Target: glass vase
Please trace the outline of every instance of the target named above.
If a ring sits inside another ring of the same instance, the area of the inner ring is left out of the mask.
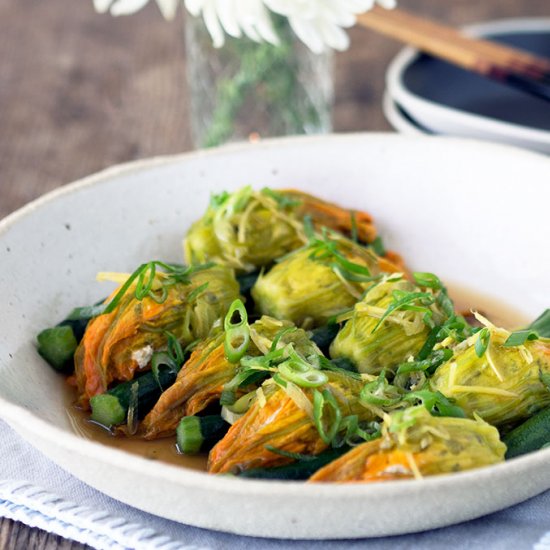
[[[330,131],[333,95],[332,53],[314,54],[296,38],[284,18],[274,20],[281,44],[275,46],[265,43],[257,43],[247,38],[238,39],[227,37],[225,45],[218,49],[214,48],[202,19],[187,15],[185,31],[191,130],[195,147],[210,147],[231,141],[256,140],[260,138],[286,135],[326,133]]]

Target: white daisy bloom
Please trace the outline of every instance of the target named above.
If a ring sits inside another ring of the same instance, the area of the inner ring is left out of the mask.
[[[321,53],[327,49],[344,50],[349,47],[349,37],[343,29],[351,27],[356,23],[356,15],[368,11],[377,3],[386,8],[395,8],[395,0],[264,0],[269,9],[287,17],[292,28],[299,38],[315,53]]]
[[[239,39],[243,34],[256,42],[266,41],[273,44],[278,44],[278,38],[272,26],[269,13],[264,4],[264,0],[185,0],[185,6],[192,16],[202,16],[208,30],[212,37],[214,46],[219,47],[223,46],[225,34]]]
[[[133,14],[143,8],[150,0],[94,0],[94,7],[100,14],[109,11],[114,16]],[[180,0],[156,0],[156,1],[163,16],[167,19],[171,19],[175,16]]]
[[[277,45],[278,39],[271,22],[269,11],[287,17],[294,32],[314,53],[321,53],[327,49],[346,50],[349,46],[349,38],[344,29],[353,26],[356,21],[356,15],[370,10],[376,3],[388,9],[395,7],[395,0],[183,0],[187,9],[192,16],[202,17],[216,47],[223,47],[226,34],[236,38],[244,36],[258,42],[265,41]],[[95,9],[100,13],[108,11],[113,15],[131,14],[143,8],[150,0],[94,0]],[[166,19],[173,18],[181,0],[155,0]]]

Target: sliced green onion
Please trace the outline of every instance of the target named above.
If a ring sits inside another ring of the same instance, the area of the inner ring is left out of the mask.
[[[301,204],[302,201],[298,199],[292,197],[266,187],[261,190],[261,193],[271,198],[277,202],[280,208],[293,208]]]
[[[414,272],[413,275],[415,281],[419,286],[424,287],[431,288],[435,290],[440,290],[444,288],[441,281],[435,274],[426,272]]]
[[[229,407],[233,405],[236,401],[237,399],[236,395],[236,391],[232,390],[228,390],[224,389],[221,393],[219,402],[221,406]]]
[[[345,371],[346,375],[352,377],[352,378],[361,380],[361,376],[358,371],[354,363],[350,359],[345,357],[341,357],[335,358],[330,360],[323,356],[319,356],[320,367],[324,370],[335,372],[340,372]]]
[[[355,263],[349,260],[342,254],[338,251],[336,242],[330,240],[324,230],[324,239],[316,238],[311,241],[310,246],[312,250],[310,258],[320,260],[333,259],[340,269],[342,274],[350,273],[368,278],[372,277],[370,270],[366,266]]]
[[[277,454],[281,456],[295,460],[304,461],[309,461],[314,460],[318,457],[315,455],[307,455],[299,453],[295,453],[283,450],[275,447],[271,445],[265,445],[265,449],[272,453]]]
[[[134,294],[137,300],[142,300],[147,296],[160,303],[161,303],[167,298],[167,287],[178,283],[185,284],[190,284],[191,281],[190,276],[198,272],[209,269],[215,265],[214,263],[199,264],[187,267],[158,261],[152,261],[140,265],[129,277],[109,303],[105,307],[103,313],[111,313],[115,309],[134,281],[136,281],[136,288]],[[165,278],[162,282],[159,296],[157,291],[152,289],[157,270],[157,268],[163,269],[165,274]]]
[[[376,380],[368,383],[362,388],[360,395],[360,401],[362,404],[386,407],[390,407],[399,403],[402,399],[402,391],[398,388],[389,384],[390,383],[386,380],[385,371],[382,371]]]
[[[279,365],[279,373],[286,379],[302,387],[309,388],[318,387],[327,383],[328,381],[328,376],[323,372],[310,366],[306,363],[289,360]]]
[[[539,337],[546,338],[550,338],[550,309],[548,309],[540,315],[537,319],[530,324],[528,328],[537,332]]]
[[[256,391],[254,390],[244,395],[238,399],[232,404],[226,404],[225,406],[232,412],[238,414],[243,414],[248,411],[249,408],[256,398]]]
[[[206,290],[209,285],[208,281],[197,287],[189,294],[187,298],[188,302],[192,302],[194,300]]]
[[[78,321],[89,320],[103,313],[105,309],[106,305],[102,302],[92,306],[88,306],[80,307],[73,309],[69,316],[67,317],[67,321]]]
[[[294,326],[289,326],[291,327],[286,327],[277,332],[277,333],[274,338],[270,347],[270,352],[273,352],[277,350],[278,345],[281,340],[283,336],[289,333],[294,332],[299,329]]]
[[[217,194],[211,194],[210,201],[210,206],[213,208],[217,208],[226,202],[229,197],[230,197],[230,193],[226,191],[223,191]]]
[[[476,354],[480,359],[484,355],[489,345],[490,339],[490,333],[489,328],[485,327],[478,332],[478,337],[475,343],[475,350]]]
[[[399,366],[396,373],[397,375],[406,374],[413,372],[426,372],[431,375],[435,370],[438,367],[443,363],[451,359],[454,353],[449,349],[441,349],[435,351],[426,359],[403,363]]]
[[[533,330],[525,329],[527,330],[523,330],[512,332],[503,345],[506,347],[511,347],[523,345],[528,341],[538,340],[539,336],[537,332]]]
[[[224,321],[225,338],[224,345],[225,354],[227,358],[231,363],[235,363],[239,362],[246,352],[248,348],[250,340],[250,329],[248,323],[248,317],[247,312],[243,303],[240,299],[236,299],[231,305]],[[233,316],[238,313],[239,319],[237,322],[233,322]]]
[[[366,441],[370,441],[378,438],[381,434],[380,424],[375,422],[364,423],[359,421],[359,417],[356,415],[350,415],[343,418],[341,423],[340,428],[344,433],[340,436],[339,435],[333,443],[333,447],[340,447],[344,445],[351,446],[355,446]]]
[[[435,416],[443,416],[463,418],[466,416],[462,408],[446,397],[439,391],[435,392],[428,390],[419,390],[421,391],[411,392],[405,396],[404,400],[414,403],[416,403],[418,399],[430,413]]]
[[[138,423],[138,415],[139,393],[139,384],[136,380],[131,386],[130,391],[130,397],[128,410],[127,415],[127,430],[130,435],[134,435],[137,431]]]
[[[380,256],[385,256],[387,252],[384,245],[381,237],[379,236],[378,236],[372,241],[371,246],[376,255]]]
[[[305,215],[303,219],[304,232],[306,236],[309,241],[313,241],[315,238],[315,233],[311,215]]]
[[[356,215],[355,211],[350,211],[351,234],[351,238],[353,242],[357,243],[359,242]]]
[[[416,302],[424,303],[425,305],[429,305],[435,301],[432,294],[421,292],[409,292],[394,290],[392,294],[394,297],[394,301],[388,307],[371,332],[374,333],[393,312],[405,308]]]
[[[438,293],[436,298],[436,302],[441,308],[447,317],[451,318],[451,317],[455,316],[454,304],[450,298],[445,290],[441,291],[443,292]]]
[[[329,446],[337,434],[342,420],[342,414],[335,398],[329,390],[326,389],[321,392],[314,389],[313,404],[313,410],[314,422],[320,437]]]

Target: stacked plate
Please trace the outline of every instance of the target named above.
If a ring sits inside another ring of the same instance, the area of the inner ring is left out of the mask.
[[[437,134],[476,138],[511,144],[550,155],[550,103],[456,67],[407,47],[392,62],[387,73],[387,87],[384,102],[384,111],[388,120],[396,130],[406,134]],[[465,31],[474,36],[485,37],[550,58],[550,18],[500,20],[499,21],[468,27]]]

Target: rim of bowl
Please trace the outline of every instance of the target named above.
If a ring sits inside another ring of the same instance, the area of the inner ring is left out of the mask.
[[[402,134],[412,136],[424,136],[435,135],[426,130],[424,131],[419,125],[415,124],[406,118],[399,110],[399,106],[393,99],[387,89],[383,96],[382,108],[386,119],[392,126],[395,129]]]
[[[388,93],[394,101],[407,107],[407,111],[412,112],[417,107],[429,109],[433,112],[443,116],[449,121],[467,125],[474,129],[481,129],[489,132],[496,133],[505,138],[520,139],[534,143],[550,145],[550,131],[536,129],[518,124],[501,121],[481,115],[477,115],[457,108],[447,106],[414,93],[408,89],[403,81],[403,76],[407,68],[418,59],[421,53],[417,48],[407,47],[400,51],[390,64],[386,73],[386,84]],[[515,18],[495,20],[466,26],[462,28],[466,34],[476,37],[481,37],[492,33],[513,34],[519,31],[530,32],[550,31],[550,17],[537,18]]]
[[[363,497],[366,492],[375,497],[412,494],[420,490],[444,489],[460,482],[481,483],[497,473],[503,477],[514,475],[537,465],[548,463],[550,447],[491,466],[456,473],[430,477],[419,480],[396,481],[374,484],[307,484],[302,481],[285,481],[245,479],[231,479],[166,463],[156,463],[155,476],[163,480],[225,494],[274,495],[314,498],[339,497]],[[373,133],[333,134],[314,136],[301,136],[264,140],[256,144],[238,143],[207,150],[192,151],[180,154],[160,156],[115,165],[53,190],[38,198],[0,220],[0,239],[15,223],[66,194],[74,194],[90,187],[105,184],[117,176],[128,175],[144,170],[197,158],[237,153],[247,150],[287,147],[297,144],[331,140],[354,141],[384,139],[396,139],[404,141],[436,140],[449,145],[458,144],[468,147],[492,149],[520,157],[526,157],[535,162],[547,161],[544,156],[528,151],[506,145],[480,141],[468,138],[437,136],[407,136],[384,132]],[[103,463],[108,463],[136,474],[149,472],[151,464],[146,458],[117,449],[108,447],[52,424],[24,407],[15,403],[0,395],[0,417],[19,433],[19,429],[35,435],[41,440],[46,440],[72,454],[81,454]]]

